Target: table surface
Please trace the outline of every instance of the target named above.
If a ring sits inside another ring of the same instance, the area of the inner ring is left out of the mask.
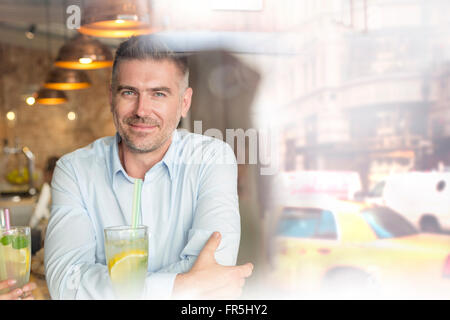
[[[30,278],[30,282],[32,282],[36,283],[37,287],[33,292],[33,295],[36,300],[51,300],[46,281],[42,276],[31,273]]]

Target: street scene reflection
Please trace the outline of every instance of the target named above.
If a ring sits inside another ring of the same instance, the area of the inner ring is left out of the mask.
[[[449,8],[449,3],[442,1],[349,1],[327,2],[303,1],[297,52],[288,58],[291,73],[286,75],[290,101],[285,101],[277,119],[281,134],[280,172],[270,180],[271,199],[266,206],[265,234],[267,243],[268,276],[266,282],[275,298],[448,298],[450,285],[450,134],[449,83],[450,26],[443,13]]]

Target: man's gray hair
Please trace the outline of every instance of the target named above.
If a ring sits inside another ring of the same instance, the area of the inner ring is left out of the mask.
[[[143,35],[139,36],[134,36],[121,43],[116,52],[113,65],[111,84],[113,88],[115,87],[117,78],[118,66],[121,61],[132,60],[146,60],[148,59],[157,61],[162,60],[167,60],[172,61],[176,65],[182,76],[187,78],[189,73],[187,56],[183,54],[178,54],[169,49],[166,44],[151,35]]]

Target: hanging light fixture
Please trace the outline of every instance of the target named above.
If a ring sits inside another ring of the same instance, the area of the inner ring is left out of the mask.
[[[45,88],[42,88],[37,92],[36,97],[36,103],[40,104],[49,105],[55,105],[65,103],[68,101],[67,97],[63,91],[49,89]]]
[[[122,38],[137,35],[147,34],[155,31],[150,24],[150,6],[148,0],[99,0],[95,1],[91,1],[84,11],[79,31],[84,34],[98,37],[113,38]]]
[[[91,85],[90,81],[87,75],[84,71],[71,69],[53,68],[49,74],[44,85],[45,88],[57,90],[73,90],[84,89],[90,87]]]
[[[68,101],[67,97],[63,91],[55,90],[42,87],[32,96],[35,98],[35,103],[46,105],[56,105],[64,103]],[[52,60],[51,54],[52,50],[51,51],[50,28],[50,4],[49,0],[46,0],[46,9],[47,31],[47,49],[50,65]]]
[[[85,35],[79,34],[78,35],[61,47],[59,51],[58,56],[54,64],[57,67],[61,68],[85,70],[111,67],[113,63],[113,57],[110,49],[97,40]]]

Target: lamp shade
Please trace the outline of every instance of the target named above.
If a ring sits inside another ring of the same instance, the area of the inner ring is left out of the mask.
[[[80,70],[56,68],[51,70],[48,76],[44,85],[45,88],[57,90],[75,90],[87,88],[91,86],[90,80],[85,72]]]
[[[92,69],[96,69],[110,67],[113,65],[113,57],[110,49],[97,40],[85,35],[79,34],[78,35],[61,47],[59,51],[57,59],[55,61],[54,65],[61,68],[85,70]]]
[[[45,88],[41,88],[37,93],[36,98],[36,102],[40,104],[49,105],[56,105],[64,103],[68,101],[67,97],[63,91],[49,89]]]
[[[150,6],[148,0],[99,0],[95,1],[91,1],[86,7],[83,14],[81,24],[79,31],[84,34],[98,37],[113,38],[123,38],[138,35],[147,34],[155,31],[150,24]]]

